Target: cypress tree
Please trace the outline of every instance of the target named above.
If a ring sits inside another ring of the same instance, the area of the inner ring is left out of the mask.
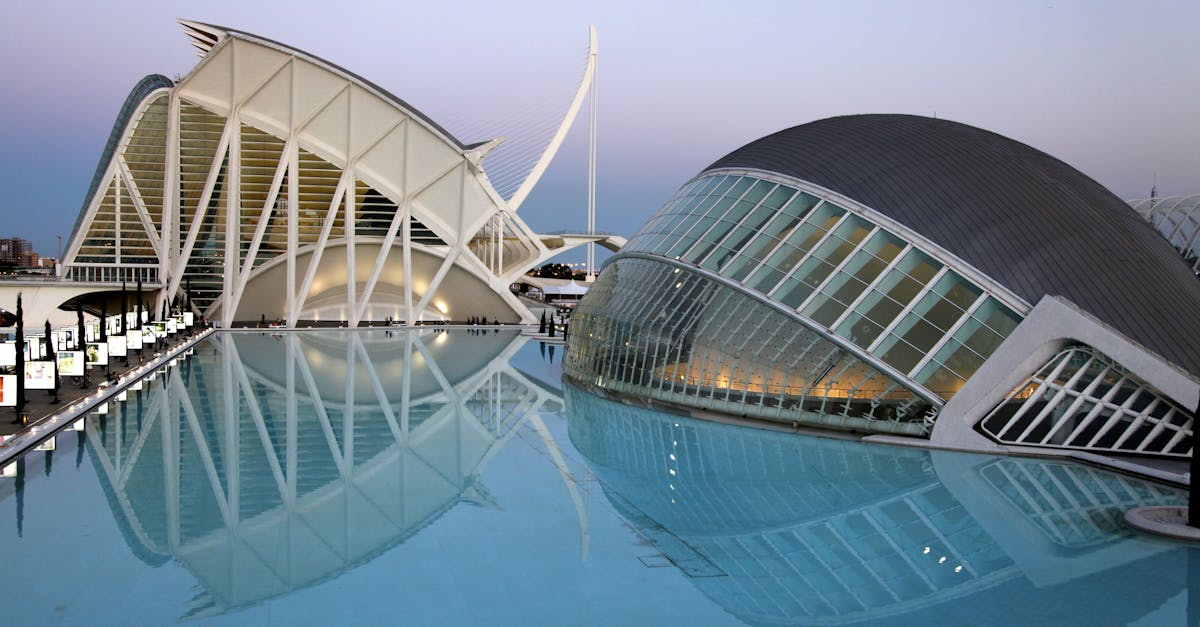
[[[77,331],[78,335],[76,344],[77,348],[75,349],[81,351],[85,349],[85,328],[83,312],[81,303],[77,302],[76,304],[77,324]]]
[[[25,396],[24,373],[25,368],[24,349],[25,342],[23,328],[23,310],[21,293],[18,292],[16,314],[17,318],[15,342],[16,354],[16,380],[17,384],[16,397],[16,416],[12,423],[17,425],[22,422],[21,418],[25,403]]]
[[[47,343],[47,356],[53,369],[54,377],[53,387],[51,391],[52,398],[51,403],[58,403],[59,380],[56,357],[50,322],[46,319],[44,328],[45,330],[45,339]]]

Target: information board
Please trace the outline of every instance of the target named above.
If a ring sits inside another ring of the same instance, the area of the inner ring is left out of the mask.
[[[140,350],[142,347],[142,341],[143,335],[139,330],[130,329],[126,338],[126,343],[128,350]]]
[[[151,328],[152,328],[157,338],[160,339],[166,338],[167,334],[167,323],[164,321],[156,321],[151,324]]]
[[[107,365],[109,356],[108,351],[109,345],[106,343],[88,343],[85,352],[86,365]]]
[[[142,328],[143,337],[142,342],[143,346],[150,345],[152,346],[156,341],[157,337],[157,331],[151,326],[146,326]]]
[[[66,330],[52,330],[51,335],[55,350],[67,350],[72,347],[71,337],[72,333]]]
[[[194,316],[193,312],[188,311],[183,313],[183,321],[185,326],[191,328],[194,324]]]
[[[7,407],[11,407],[16,405],[17,391],[17,379],[16,375],[0,375],[0,406]]]
[[[12,367],[16,365],[16,347],[15,342],[0,342],[0,367]]]
[[[167,333],[172,335],[178,332],[177,321],[173,318],[168,318],[166,321],[166,329]]]
[[[128,347],[126,337],[119,335],[112,335],[108,337],[107,349],[109,356],[116,357],[120,357],[127,356]]]
[[[56,359],[60,376],[83,376],[85,371],[84,354],[82,351],[67,350],[56,352]]]
[[[55,363],[50,361],[30,361],[25,364],[24,383],[26,390],[49,390],[54,389],[55,377]]]

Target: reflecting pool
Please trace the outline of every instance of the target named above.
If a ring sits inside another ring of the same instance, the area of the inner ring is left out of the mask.
[[[841,624],[858,622],[1008,624],[1182,624],[1200,596],[1200,552],[1132,533],[1122,525],[1123,510],[1136,505],[1184,502],[1185,495],[1170,488],[1075,464],[865,445],[700,421],[605,400],[559,382],[562,348],[540,344],[514,332],[424,329],[415,331],[330,331],[274,334],[217,333],[189,356],[55,439],[55,450],[31,452],[0,480],[0,534],[5,560],[4,624],[647,624]]]

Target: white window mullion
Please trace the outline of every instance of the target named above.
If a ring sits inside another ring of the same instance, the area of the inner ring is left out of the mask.
[[[1145,393],[1151,393],[1140,385],[1137,385],[1126,399],[1113,413],[1106,422],[1089,441],[1084,448],[1092,448],[1102,438],[1116,425],[1122,422],[1128,417],[1132,415],[1130,409],[1138,397]]]
[[[872,354],[895,329],[912,311],[921,300],[932,290],[934,285],[950,270],[944,265],[915,296],[907,303],[904,306],[900,313],[888,324],[877,338],[867,347],[866,352]]]
[[[141,193],[123,156],[118,154],[117,159],[119,172],[127,190],[128,195],[140,220],[150,242],[160,261],[165,253],[162,248],[162,243],[157,230],[150,217],[141,197]]]
[[[656,250],[660,242],[676,240],[689,230],[694,222],[684,219],[680,219],[676,225],[667,233],[656,235],[655,247],[646,247],[646,250]],[[718,183],[712,187],[695,206],[698,210],[700,208],[711,207],[710,200],[714,204],[723,197],[723,193],[714,200],[711,200],[718,189],[721,185]],[[688,214],[676,214],[677,216],[688,215],[697,216],[702,215],[692,212]],[[669,251],[661,251],[664,255]]]
[[[713,224],[708,227],[703,234],[696,238],[695,242],[679,255],[681,258],[686,256],[698,246],[707,243],[705,238],[717,228],[742,200],[758,182],[752,182],[729,206],[721,215],[714,220]],[[736,223],[738,224],[752,213],[754,207],[752,207],[741,220]],[[760,199],[759,203],[754,204],[756,208],[763,201]],[[698,266],[701,260],[696,260],[695,262]],[[736,226],[729,229],[730,233],[732,231]],[[716,243],[712,242],[715,251]],[[753,181],[757,179],[746,177]],[[769,182],[763,181],[765,183],[770,184]]]
[[[232,134],[238,131],[234,117],[227,120],[213,158],[202,194],[197,205],[193,211],[193,217],[186,240],[178,258],[171,279],[172,283],[170,293],[177,291],[188,262],[200,229],[206,217],[222,164],[227,161],[228,150]]]
[[[297,318],[307,299],[308,293],[314,278],[327,242],[343,200],[343,195],[346,191],[349,177],[349,171],[344,171],[332,198],[317,242],[313,249],[304,280],[299,291],[296,296],[296,310],[295,314]]]
[[[713,242],[713,248],[703,258],[695,260],[697,265],[701,265],[720,250],[725,243],[733,236],[735,232],[747,222],[757,209],[763,206],[763,204],[781,185],[776,184],[732,227],[728,230],[724,237],[718,242]],[[767,219],[762,222],[764,226],[781,213],[787,206],[791,199],[795,194],[794,192],[792,197],[788,197]],[[726,263],[733,260],[731,257]],[[762,181],[766,183],[771,183],[768,181]],[[755,238],[751,238],[751,242]]]
[[[779,237],[779,241],[768,251],[764,254],[761,260],[750,271],[746,273],[742,283],[748,285],[758,272],[763,269],[774,254],[787,244],[790,238],[807,223],[807,218],[815,213],[822,205],[826,201],[820,200],[803,215],[798,218],[796,224],[789,228],[787,232]]]
[[[982,292],[977,298],[948,330],[944,334],[908,374],[911,377],[915,377],[933,358],[938,351],[953,338],[954,334],[965,324],[970,320],[972,316],[983,304],[987,300],[989,296],[986,292]]]
[[[912,243],[906,243],[906,245],[866,288],[856,297],[836,320],[830,326],[830,330],[835,329],[843,323],[850,315],[854,314],[857,309],[861,304],[882,282],[894,269],[898,264],[913,248]]]
[[[811,294],[794,309],[799,312],[809,305],[821,292],[828,285],[837,277],[850,262],[854,258],[857,253],[864,249],[873,236],[882,230],[876,225],[846,256],[834,269],[827,277],[816,286]]]
[[[1054,395],[1019,435],[1014,440],[1018,442],[1024,442],[1038,425],[1050,414],[1077,383],[1096,360],[1095,355],[1090,355],[1086,362],[1077,369],[1063,386],[1059,387],[1054,384],[1057,389]]]
[[[1073,441],[1082,431],[1088,427],[1105,408],[1111,408],[1111,399],[1121,387],[1124,382],[1129,379],[1122,375],[1117,380],[1101,398],[1065,439],[1067,443]],[[1114,413],[1120,414],[1119,410]]]

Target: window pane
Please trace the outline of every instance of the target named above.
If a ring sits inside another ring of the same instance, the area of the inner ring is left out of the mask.
[[[771,209],[778,209],[782,206],[795,194],[796,190],[787,186],[779,185],[763,201],[763,205]]]

